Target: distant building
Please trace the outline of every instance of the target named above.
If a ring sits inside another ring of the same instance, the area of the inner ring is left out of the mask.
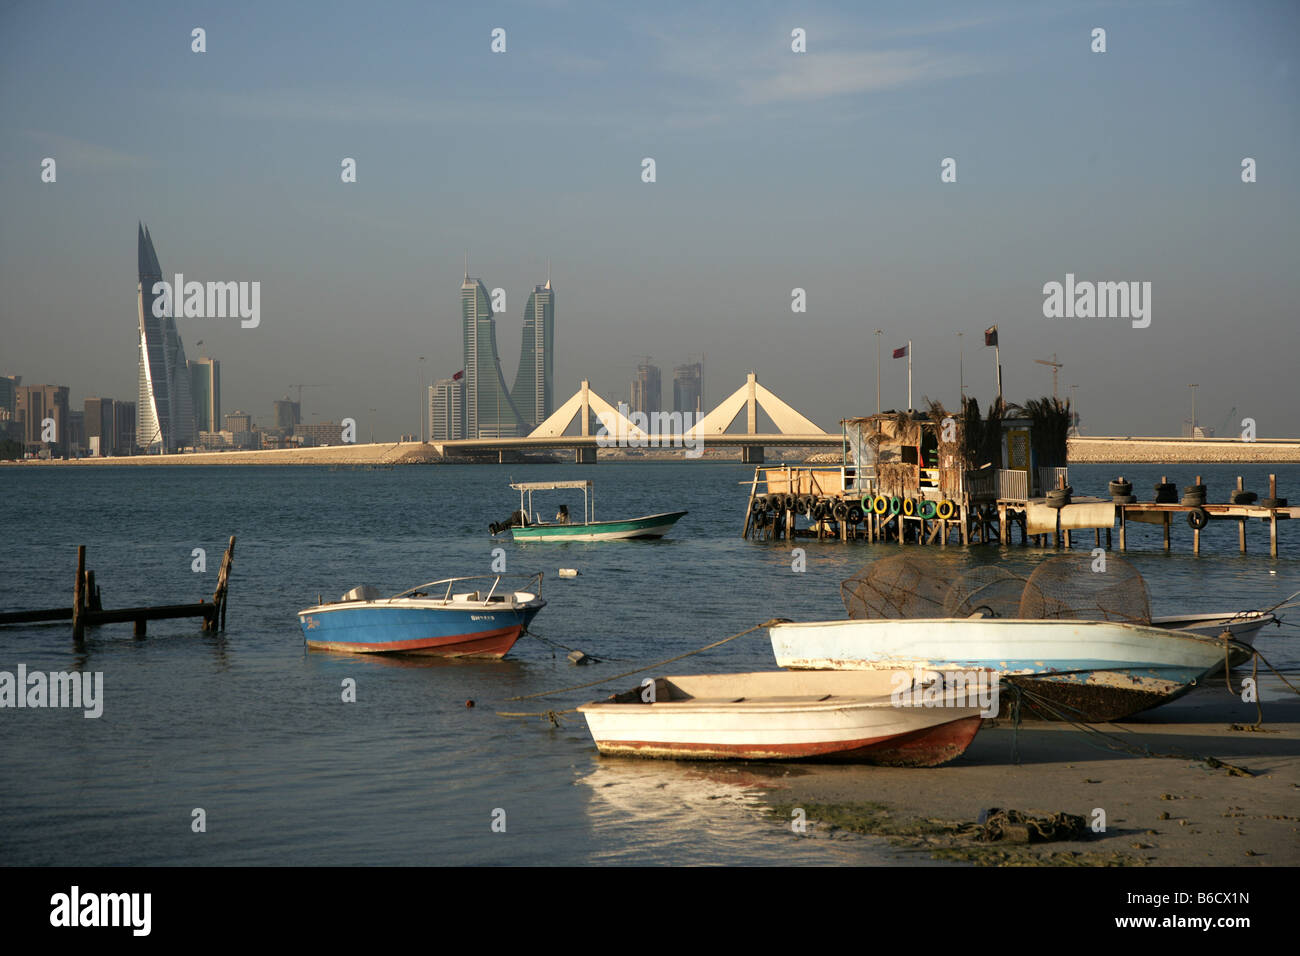
[[[239,410],[236,410],[224,416],[224,430],[230,431],[235,433],[252,431],[252,419],[250,415]]]
[[[92,397],[84,400],[84,424],[86,452],[93,456],[112,456],[117,454],[117,403],[112,399]]]
[[[22,442],[22,430],[17,418],[17,389],[21,383],[21,376],[0,376],[0,439],[7,439]]]
[[[292,433],[294,427],[301,423],[301,407],[299,402],[291,401],[286,395],[285,399],[274,401],[275,429],[283,430],[287,433]]]
[[[189,369],[196,427],[198,431],[218,431],[222,425],[220,382],[220,362],[205,356],[189,362]]]
[[[548,275],[546,284],[535,286],[525,305],[522,343],[519,366],[511,394],[514,406],[519,412],[526,430],[531,431],[554,412],[553,397],[554,307],[554,292]]]
[[[84,411],[69,409],[67,416],[67,432],[66,453],[71,457],[79,457],[83,455],[86,449],[85,416]]]
[[[632,382],[631,395],[631,411],[649,414],[662,411],[661,394],[661,370],[657,366],[650,364],[648,358],[638,366],[636,376]]]
[[[463,379],[446,378],[438,380],[429,390],[429,433],[432,442],[464,439],[463,423],[464,419],[464,396]]]
[[[342,444],[342,423],[326,422],[313,424],[298,424],[293,429],[293,437],[305,446],[336,445]]]
[[[673,410],[677,412],[704,413],[702,388],[703,372],[701,363],[676,366],[674,370],[673,393]]]
[[[173,308],[159,308],[165,313],[161,318],[154,314],[155,302],[162,296],[153,292],[156,283],[162,281],[161,268],[148,230],[138,225],[138,397],[136,435],[140,448],[170,453],[194,443],[196,433],[194,411],[188,366],[174,318],[174,304],[180,300],[180,290],[173,290]]]
[[[464,370],[465,434],[469,438],[515,437],[526,418],[518,411],[504,382],[496,340],[495,327],[488,290],[480,279],[471,277],[466,273],[461,287]]]
[[[28,386],[19,385],[16,390],[16,415],[20,422],[22,430],[22,440],[26,451],[35,452],[48,449],[49,454],[56,456],[66,456],[69,452],[69,386],[34,385]],[[53,428],[46,430],[47,420]]]
[[[136,436],[137,406],[135,402],[116,401],[114,405],[114,410],[116,445],[116,454],[122,456],[134,454],[136,447]]]

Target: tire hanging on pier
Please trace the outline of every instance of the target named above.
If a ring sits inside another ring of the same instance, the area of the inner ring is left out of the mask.
[[[925,499],[920,502],[918,513],[921,518],[928,520],[936,517],[937,509],[935,502]]]
[[[903,506],[901,497],[894,495],[889,500],[889,515],[896,515],[900,514]]]
[[[849,511],[848,506],[842,501],[837,501],[833,507],[832,512],[834,518],[838,521],[842,521],[847,518]]]
[[[889,510],[889,501],[884,495],[878,495],[871,501],[871,508],[874,513],[878,515],[883,515]]]
[[[1203,508],[1197,507],[1187,512],[1187,520],[1190,527],[1195,530],[1199,531],[1205,528],[1209,521],[1209,513]]]
[[[947,520],[953,517],[957,506],[949,499],[945,499],[938,503],[936,509],[936,516],[943,520]]]
[[[902,507],[904,516],[909,517],[914,516],[916,509],[915,501],[911,498],[907,498],[903,500]]]

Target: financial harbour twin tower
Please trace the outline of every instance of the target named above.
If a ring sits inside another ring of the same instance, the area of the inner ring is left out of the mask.
[[[461,289],[464,368],[460,376],[439,381],[430,392],[431,436],[434,441],[479,438],[519,437],[527,434],[553,413],[554,293],[549,276],[544,284],[534,286],[524,309],[522,341],[519,365],[512,387],[507,387],[497,346],[495,323],[490,294],[481,279],[473,278],[466,272]]]

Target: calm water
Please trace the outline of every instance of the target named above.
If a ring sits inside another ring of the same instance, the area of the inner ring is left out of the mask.
[[[566,707],[635,685],[642,674],[541,702],[507,703],[506,697],[582,683],[683,652],[777,616],[806,620],[842,616],[837,584],[872,556],[869,546],[807,542],[808,572],[791,573],[790,545],[747,542],[738,537],[751,468],[735,464],[600,464],[596,466],[449,466],[358,472],[310,468],[0,468],[0,510],[6,541],[0,552],[0,609],[70,604],[77,544],[85,544],[108,607],[196,600],[211,593],[227,535],[239,535],[226,632],[203,637],[190,622],[152,622],[147,640],[134,640],[129,624],[101,628],[75,653],[67,625],[0,629],[0,669],[103,671],[106,701],[101,719],[85,720],[77,710],[0,710],[0,861],[10,864],[295,864],[868,863],[904,859],[870,841],[807,841],[765,821],[753,804],[766,780],[762,766],[601,760],[578,714],[554,730],[541,720],[505,719],[494,712]],[[411,662],[304,651],[295,611],[364,582],[390,593],[442,576],[489,572],[493,547],[505,547],[511,572],[544,570],[548,606],[534,623],[538,634],[605,659],[595,667],[575,668],[548,645],[526,637],[502,663]],[[1300,527],[1281,526],[1282,556],[1269,559],[1265,525],[1252,525],[1249,556],[1236,554],[1236,528],[1211,525],[1195,558],[1186,525],[1175,524],[1173,554],[1160,554],[1158,526],[1131,526],[1130,557],[1148,580],[1154,613],[1266,606],[1300,588]],[[690,509],[671,538],[660,542],[524,545],[489,538],[486,527],[518,506],[508,480],[559,480],[594,476],[599,517]],[[1278,472],[1282,495],[1300,496],[1300,467],[1201,466],[1123,468],[1143,496],[1162,472],[1184,485],[1198,471],[1220,501],[1238,473],[1262,493],[1267,471]],[[762,632],[668,667],[668,673],[772,668],[770,648]],[[952,568],[998,560],[1025,571],[1047,554],[1029,548],[927,551]],[[1273,661],[1296,666],[1294,629],[1269,629],[1258,644]],[[1115,466],[1074,466],[1070,478],[1078,493],[1103,493]],[[357,703],[340,701],[344,678],[357,681]],[[207,833],[191,833],[191,812],[206,810]],[[190,570],[195,547],[207,549],[207,572]],[[506,833],[490,829],[497,808],[506,813]],[[580,578],[559,580],[558,567],[578,567]]]

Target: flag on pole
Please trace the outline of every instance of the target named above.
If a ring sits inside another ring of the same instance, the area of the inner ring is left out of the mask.
[[[907,345],[906,346],[893,350],[893,358],[898,359],[906,356],[908,351]]]
[[[460,380],[464,374],[464,369],[456,372],[453,376],[453,380]]]
[[[995,325],[985,330],[984,334],[986,347],[998,347],[998,327]]]

